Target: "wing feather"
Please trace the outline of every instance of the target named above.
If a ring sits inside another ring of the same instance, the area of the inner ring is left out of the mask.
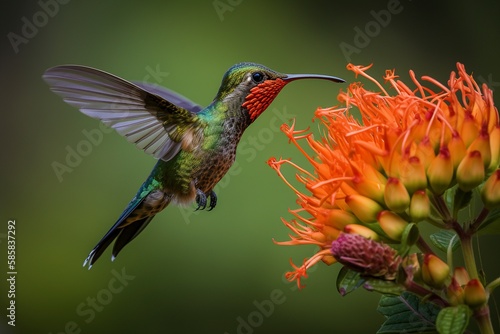
[[[135,84],[103,71],[88,67],[75,65],[66,65],[50,68],[44,73],[43,78],[49,85],[52,91],[61,96],[65,102],[77,108],[84,114],[90,117],[101,120],[104,124],[113,128],[126,139],[153,156],[167,161],[174,157],[183,147],[192,147],[191,143],[183,143],[183,140],[193,141],[192,136],[183,136],[189,130],[194,130],[198,137],[196,140],[201,140],[203,123],[195,114],[202,109],[197,104],[169,90],[148,84]]]

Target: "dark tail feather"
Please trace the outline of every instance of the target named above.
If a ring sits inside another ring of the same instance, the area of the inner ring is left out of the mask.
[[[112,228],[98,243],[90,253],[84,262],[83,266],[89,265],[88,269],[90,269],[93,265],[112,242],[116,239],[113,247],[112,256],[112,262],[116,257],[120,251],[138,235],[139,235],[154,217],[154,215],[136,221],[124,227],[114,226]]]
[[[92,266],[116,237],[120,234],[120,230],[118,230],[114,225],[113,228],[103,237],[89,254],[87,258],[85,260],[83,264],[83,266],[85,266],[89,263],[88,269],[90,270]]]
[[[120,229],[117,239],[114,244],[112,254],[112,262],[122,249],[138,235],[144,230],[149,223],[154,217],[154,215],[146,217],[135,222],[125,227]]]
[[[90,253],[84,262],[83,266],[89,265],[88,269],[91,269],[92,265],[96,262],[109,245],[117,238],[118,238],[115,243],[112,255],[112,261],[116,257],[120,250],[140,233],[144,229],[154,216],[146,217],[143,218],[123,226],[124,223],[129,216],[144,200],[145,196],[139,199],[134,198],[129,204],[117,221],[98,243]]]

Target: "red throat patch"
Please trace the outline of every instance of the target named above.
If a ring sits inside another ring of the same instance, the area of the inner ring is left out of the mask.
[[[248,94],[242,106],[247,109],[251,120],[253,121],[262,114],[275,98],[286,84],[287,82],[279,78],[273,80],[267,80],[260,84],[250,90],[250,94]]]

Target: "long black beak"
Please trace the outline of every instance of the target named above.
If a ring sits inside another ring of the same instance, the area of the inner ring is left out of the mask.
[[[325,75],[311,74],[286,74],[288,75],[284,78],[281,79],[285,81],[286,82],[290,82],[295,80],[306,79],[318,79],[327,80],[339,83],[342,83],[346,81],[342,79],[337,77]]]

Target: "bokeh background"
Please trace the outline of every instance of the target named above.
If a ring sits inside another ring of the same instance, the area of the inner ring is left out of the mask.
[[[375,311],[379,296],[360,290],[344,298],[336,293],[335,280],[339,266],[318,265],[305,282],[307,287],[300,291],[283,279],[291,257],[297,263],[314,252],[310,247],[277,247],[271,240],[287,240],[288,231],[279,221],[295,203],[294,195],[265,163],[270,156],[291,157],[299,163],[304,161],[275,126],[296,117],[298,129],[310,126],[317,133],[317,123],[311,122],[315,107],[335,105],[340,85],[319,81],[303,81],[290,84],[244,136],[237,164],[218,187],[219,204],[212,212],[194,212],[194,206],[182,210],[171,206],[156,217],[151,225],[111,263],[107,252],[89,272],[81,266],[89,251],[114,222],[153,167],[155,161],[113,132],[103,132],[98,122],[83,115],[50,92],[40,75],[49,67],[67,63],[82,64],[102,69],[127,79],[147,81],[169,87],[206,106],[211,101],[227,68],[240,61],[255,61],[284,72],[333,74],[353,82],[353,75],[345,69],[346,63],[375,64],[371,73],[380,78],[386,68],[395,68],[404,80],[409,69],[446,81],[458,60],[481,81],[500,91],[499,34],[498,6],[495,2],[447,1],[264,1],[260,0],[154,1],[41,0],[2,3],[0,24],[2,28],[1,77],[2,113],[1,128],[2,154],[0,194],[0,277],[6,276],[6,226],[9,219],[17,220],[17,327],[7,326],[3,310],[0,320],[0,333],[329,333],[374,333],[385,319]],[[492,236],[481,239],[483,264],[492,275],[499,275],[498,244]],[[67,165],[68,150],[83,150],[86,155],[58,178],[52,165],[56,162]],[[0,309],[7,307],[5,278],[0,279]],[[85,132],[101,132],[102,138],[88,148]],[[27,38],[14,47],[9,38],[13,33]],[[390,9],[393,13],[378,22],[375,17]],[[22,27],[35,20],[39,26],[35,30]],[[370,28],[368,40],[355,36]],[[270,308],[269,299],[279,301]],[[493,318],[498,329],[498,315]]]

